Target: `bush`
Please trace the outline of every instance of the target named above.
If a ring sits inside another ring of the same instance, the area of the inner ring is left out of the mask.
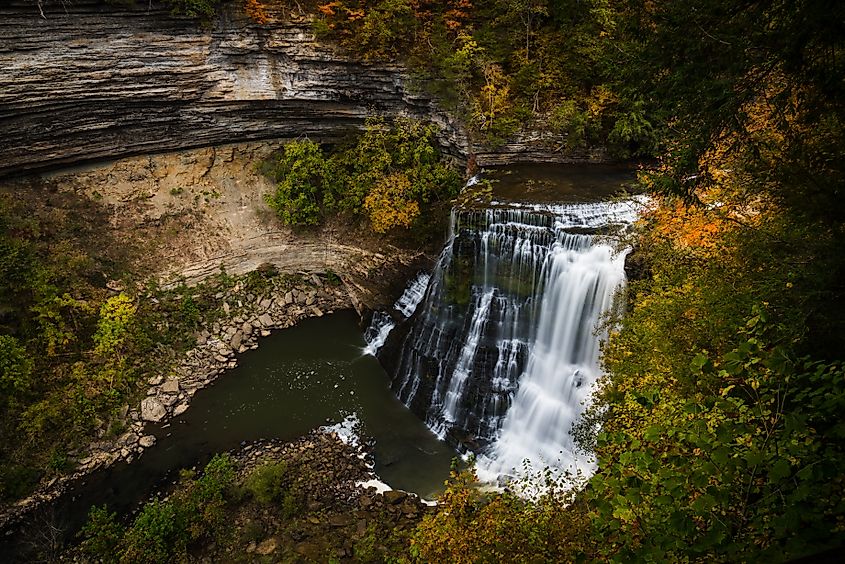
[[[214,538],[223,532],[227,524],[225,507],[227,494],[233,486],[235,474],[235,462],[227,455],[217,455],[208,463],[199,479],[195,479],[191,472],[184,472],[177,491],[168,500],[156,500],[146,504],[128,529],[124,529],[115,522],[115,515],[108,513],[105,508],[94,508],[89,515],[89,520],[80,534],[84,539],[81,546],[84,552],[89,556],[109,561],[154,563],[186,560],[188,544],[203,538]]]
[[[32,383],[32,375],[33,361],[24,348],[15,337],[0,334],[0,406],[4,405],[17,396],[27,391]]]
[[[255,469],[247,478],[244,485],[247,489],[257,501],[264,504],[270,504],[282,500],[285,489],[285,483],[287,476],[287,465],[283,462],[276,463],[267,463]]]
[[[345,212],[369,218],[373,230],[381,234],[395,228],[409,228],[418,223],[417,219],[438,202],[447,202],[457,194],[462,184],[458,172],[444,161],[436,146],[436,128],[418,121],[399,118],[390,125],[379,119],[372,119],[367,122],[364,132],[346,146],[326,155],[317,144],[308,140],[286,144],[281,154],[263,164],[260,169],[277,183],[275,192],[267,196],[266,201],[283,223],[297,227],[318,225],[329,213]]]
[[[304,226],[315,225],[320,222],[325,205],[331,197],[333,186],[331,170],[318,144],[308,140],[290,142],[283,147],[282,153],[273,164],[272,173],[277,182],[276,191],[266,197],[266,201],[284,223],[293,226]]]

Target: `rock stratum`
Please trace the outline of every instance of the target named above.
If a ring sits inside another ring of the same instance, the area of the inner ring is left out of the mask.
[[[121,7],[100,0],[44,1],[44,18],[33,0],[6,0],[0,10],[0,177],[57,168],[77,163],[258,140],[281,140],[307,136],[328,142],[361,125],[369,115],[404,115],[431,120],[441,127],[441,143],[447,153],[459,158],[474,153],[479,165],[538,160],[563,162],[601,159],[601,155],[566,155],[560,152],[561,139],[536,132],[522,132],[512,141],[494,149],[473,143],[460,124],[438,109],[431,98],[415,89],[408,72],[400,65],[354,61],[331,46],[317,41],[305,14],[275,12],[270,24],[257,25],[232,6],[204,27],[196,19],[175,17],[161,3],[144,1]]]
[[[134,7],[117,7],[95,0],[45,3],[45,18],[40,17],[35,1],[13,0],[0,5],[0,83],[0,176],[88,161],[253,140],[294,138],[305,135],[328,141],[374,114],[426,116],[440,122],[454,142],[453,152],[460,153],[465,140],[433,107],[430,98],[411,93],[404,68],[394,65],[370,65],[353,61],[315,40],[306,18],[280,14],[271,25],[258,26],[232,8],[205,28],[194,19],[171,17],[168,8],[157,3],[138,2]]]

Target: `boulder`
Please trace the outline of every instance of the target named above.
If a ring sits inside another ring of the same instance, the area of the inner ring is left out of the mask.
[[[383,497],[388,504],[399,504],[407,498],[407,493],[403,491],[397,490],[388,490],[383,493]]]
[[[271,327],[274,325],[273,320],[271,316],[265,313],[261,315],[260,315],[258,319],[262,326],[265,327]]]
[[[260,543],[255,550],[256,553],[262,555],[268,555],[274,552],[277,548],[279,542],[274,538],[272,537]]]
[[[240,347],[243,339],[243,335],[241,331],[236,331],[232,337],[230,343],[230,345],[233,350],[238,350]]]
[[[161,421],[166,416],[166,408],[160,401],[153,397],[148,397],[141,401],[141,418],[146,421],[155,422]]]
[[[145,448],[148,448],[152,446],[156,443],[156,437],[152,435],[147,435],[139,438],[139,445]]]
[[[164,382],[164,384],[160,388],[162,392],[167,393],[179,393],[180,387],[178,380],[174,378],[171,378]]]

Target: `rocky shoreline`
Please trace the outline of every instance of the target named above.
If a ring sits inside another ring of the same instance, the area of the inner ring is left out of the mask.
[[[260,295],[246,292],[240,281],[229,291],[219,293],[214,297],[221,301],[225,317],[198,331],[197,345],[186,353],[178,364],[166,373],[150,377],[145,397],[133,406],[125,405],[120,414],[126,423],[126,431],[114,439],[94,441],[84,452],[77,452],[78,466],[73,472],[41,484],[34,493],[10,506],[0,513],[0,529],[9,534],[11,528],[28,513],[62,495],[73,484],[93,472],[107,467],[119,461],[131,462],[156,443],[156,436],[145,431],[149,424],[161,424],[184,413],[197,391],[211,384],[225,372],[237,366],[237,354],[259,347],[260,338],[270,335],[271,331],[290,327],[306,318],[323,316],[340,309],[352,309],[354,301],[344,284],[332,285],[327,278],[316,273],[299,273],[303,281],[291,287],[276,279],[271,289]]]
[[[243,480],[258,467],[267,463],[284,462],[314,477],[303,486],[308,515],[293,526],[278,524],[274,527],[277,532],[264,539],[249,540],[244,547],[234,547],[235,551],[258,556],[273,554],[284,557],[319,561],[329,553],[330,557],[343,562],[358,556],[356,544],[376,525],[395,531],[410,531],[433,506],[413,493],[385,488],[373,471],[372,454],[365,443],[350,441],[330,428],[319,429],[297,440],[286,443],[278,440],[260,441],[246,445],[232,455],[238,460],[239,478]],[[230,555],[217,553],[208,562]]]
[[[323,561],[351,562],[380,561],[383,556],[407,550],[410,538],[421,519],[433,509],[433,505],[412,493],[391,489],[381,482],[373,471],[374,463],[370,445],[351,428],[354,423],[347,421],[341,424],[317,429],[292,441],[273,439],[250,442],[223,454],[234,466],[235,472],[226,497],[226,527],[232,534],[222,537],[210,534],[192,547],[192,560],[205,563],[224,561]],[[268,501],[253,497],[255,477],[267,470],[273,471],[281,498]],[[163,503],[175,499],[190,488],[190,483],[181,479],[163,487],[149,499]],[[88,562],[92,559],[81,544],[76,544],[59,555],[61,561]],[[195,469],[187,474],[192,479],[198,476]]]

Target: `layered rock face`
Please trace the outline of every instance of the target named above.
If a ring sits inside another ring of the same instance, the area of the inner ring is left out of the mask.
[[[463,153],[467,139],[433,107],[430,99],[410,91],[406,74],[400,66],[372,65],[352,61],[328,47],[317,43],[306,19],[278,14],[275,23],[259,27],[232,8],[204,29],[196,20],[172,17],[166,7],[145,0],[130,8],[107,5],[100,0],[44,3],[45,18],[41,18],[34,0],[10,0],[0,4],[0,176],[87,161],[252,140],[294,138],[305,135],[330,141],[374,114],[424,116],[442,124],[446,149],[457,156]]]
[[[265,139],[291,139],[306,135],[328,143],[360,125],[371,115],[407,115],[433,121],[441,127],[440,141],[445,152],[460,159],[475,153],[477,165],[530,161],[557,162],[604,160],[602,154],[573,154],[562,152],[564,137],[526,130],[499,147],[473,143],[459,124],[437,108],[430,97],[413,88],[407,72],[402,66],[357,62],[314,38],[307,16],[278,12],[270,24],[257,26],[233,6],[205,27],[194,19],[173,17],[166,6],[146,0],[137,0],[130,7],[108,4],[103,0],[42,0],[43,18],[35,0],[6,0],[0,4],[0,177],[66,166],[75,163]]]

